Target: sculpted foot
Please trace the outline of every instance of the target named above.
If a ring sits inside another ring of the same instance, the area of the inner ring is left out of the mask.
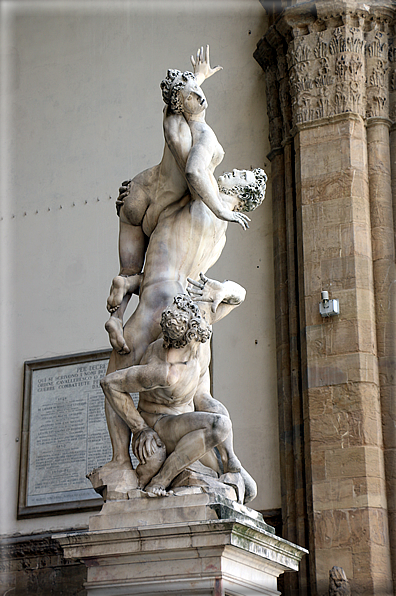
[[[121,276],[117,276],[112,280],[112,285],[110,290],[110,294],[107,300],[107,308],[109,312],[113,313],[119,308],[124,297],[128,291],[127,282],[127,278]]]
[[[233,450],[232,445],[225,446],[227,445],[223,444],[217,446],[218,451],[220,455],[222,461],[224,473],[237,473],[241,471],[242,465],[240,461],[237,457]]]
[[[247,471],[242,467],[241,470],[241,475],[245,485],[245,489],[244,504],[248,503],[254,499],[257,495],[257,484]]]
[[[237,473],[241,471],[242,465],[238,458],[234,455],[235,456],[229,457],[227,462],[224,462],[224,472]]]
[[[105,323],[105,328],[109,335],[110,342],[112,346],[115,350],[121,354],[127,354],[131,352],[124,338],[123,333],[123,328],[121,320],[116,317],[111,316],[109,320]]]
[[[171,491],[167,492],[165,488],[163,486],[159,485],[151,484],[151,483],[145,488],[145,492],[149,493],[151,495],[160,497],[161,496],[165,497],[174,494],[173,491]]]

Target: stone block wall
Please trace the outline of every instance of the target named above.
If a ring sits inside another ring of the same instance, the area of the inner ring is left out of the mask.
[[[13,596],[85,596],[86,592],[83,586],[86,579],[87,570],[84,564],[76,561],[65,560],[60,545],[48,534],[35,535],[3,539],[0,548],[0,596],[5,596],[9,594]]]
[[[285,8],[259,43],[255,56],[266,72],[273,186],[274,234],[277,339],[283,522],[285,536],[309,548],[311,558],[297,581],[292,578],[286,588],[286,594],[324,594],[328,587],[328,574],[333,565],[343,567],[350,580],[353,594],[393,594],[396,576],[395,476],[396,406],[395,366],[396,318],[395,231],[393,220],[396,199],[394,129],[396,117],[395,11],[391,2],[360,5],[356,2],[319,0]],[[322,289],[340,301],[340,315],[323,320],[318,309]]]

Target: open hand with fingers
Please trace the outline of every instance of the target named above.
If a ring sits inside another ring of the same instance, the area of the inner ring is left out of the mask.
[[[119,195],[117,199],[116,200],[116,205],[117,213],[119,216],[119,212],[122,206],[124,205],[126,197],[127,197],[130,191],[130,184],[132,180],[130,178],[129,180],[123,181],[120,188],[119,189]]]
[[[244,213],[228,210],[223,210],[219,218],[225,221],[237,223],[243,228],[243,230],[249,229],[249,222],[251,221],[249,217]]]
[[[145,464],[150,457],[160,448],[164,446],[158,434],[154,430],[149,427],[147,427],[133,434],[132,449],[140,464]]]
[[[194,73],[196,76],[200,84],[205,80],[220,70],[222,70],[222,66],[216,66],[213,70],[210,66],[209,49],[209,45],[206,45],[205,52],[203,46],[197,50],[196,56],[191,56],[190,58],[194,69]]]
[[[212,303],[211,309],[214,314],[218,306],[226,296],[226,294],[223,283],[206,277],[203,273],[200,273],[200,280],[194,280],[190,278],[187,278],[190,286],[186,289],[193,301],[210,302]]]

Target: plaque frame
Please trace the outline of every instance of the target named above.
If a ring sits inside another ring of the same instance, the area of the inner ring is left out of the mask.
[[[36,371],[51,368],[61,367],[74,364],[80,364],[97,362],[101,360],[108,360],[111,354],[111,349],[100,350],[44,359],[37,359],[24,362],[24,375],[22,421],[21,443],[20,448],[19,481],[18,498],[17,519],[66,514],[67,513],[92,511],[99,510],[103,504],[103,500],[98,494],[97,498],[72,500],[59,503],[53,503],[34,505],[27,505],[27,495],[29,471],[30,421],[31,417],[33,376]]]

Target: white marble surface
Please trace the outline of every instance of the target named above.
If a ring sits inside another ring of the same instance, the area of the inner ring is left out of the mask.
[[[103,506],[99,514],[91,516],[89,526],[90,531],[124,528],[134,528],[142,526],[167,524],[172,523],[186,523],[200,521],[216,520],[227,515],[235,519],[244,517],[247,521],[255,526],[263,528],[271,532],[272,528],[266,525],[259,513],[245,506],[221,497],[214,491],[205,492],[195,486],[184,494],[162,498],[158,503],[156,498],[149,497],[145,491],[135,490],[129,501],[107,501]]]

